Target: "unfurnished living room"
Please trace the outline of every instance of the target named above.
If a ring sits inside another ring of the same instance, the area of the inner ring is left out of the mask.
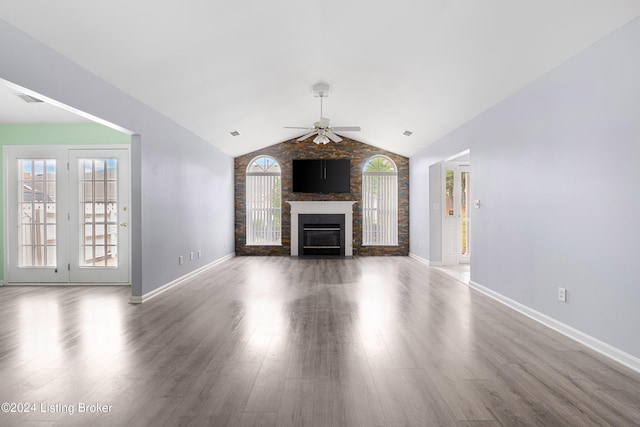
[[[0,1],[0,426],[640,426],[640,263],[637,259],[640,209],[640,3],[634,0],[490,1],[459,0],[216,2]]]

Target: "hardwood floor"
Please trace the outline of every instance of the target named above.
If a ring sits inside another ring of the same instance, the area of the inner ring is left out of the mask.
[[[128,304],[128,287],[0,287],[0,402],[37,405],[30,413],[0,413],[0,426],[71,426],[495,426],[532,425],[543,426],[640,425],[640,375],[556,333],[478,293],[441,272],[407,257],[299,260],[286,257],[236,257],[138,306]],[[102,408],[106,413],[86,412]]]

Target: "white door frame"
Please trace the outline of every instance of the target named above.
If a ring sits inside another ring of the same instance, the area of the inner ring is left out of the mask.
[[[461,208],[461,171],[470,171],[470,162],[467,160],[457,159],[469,154],[469,149],[461,153],[446,160],[441,163],[441,265],[457,265],[461,263],[470,263],[470,257],[462,255]],[[453,215],[448,215],[447,209],[446,180],[446,173],[448,169],[454,171],[453,194]],[[468,205],[467,210],[467,215],[470,215],[470,208]]]

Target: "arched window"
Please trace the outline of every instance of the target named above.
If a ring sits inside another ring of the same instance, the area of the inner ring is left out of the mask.
[[[274,158],[267,156],[259,156],[252,160],[247,167],[246,178],[246,245],[281,245],[281,169],[279,164]]]
[[[363,245],[398,245],[398,197],[397,168],[394,162],[386,156],[377,155],[366,161],[362,174],[362,183]]]

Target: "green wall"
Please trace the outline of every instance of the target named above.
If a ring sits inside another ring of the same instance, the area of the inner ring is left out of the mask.
[[[22,125],[18,124],[0,125],[0,225],[0,242],[3,242],[0,247],[0,281],[4,280],[4,194],[5,189],[3,147],[7,145],[97,145],[130,144],[130,136],[98,124],[88,123],[86,124],[32,124]]]

